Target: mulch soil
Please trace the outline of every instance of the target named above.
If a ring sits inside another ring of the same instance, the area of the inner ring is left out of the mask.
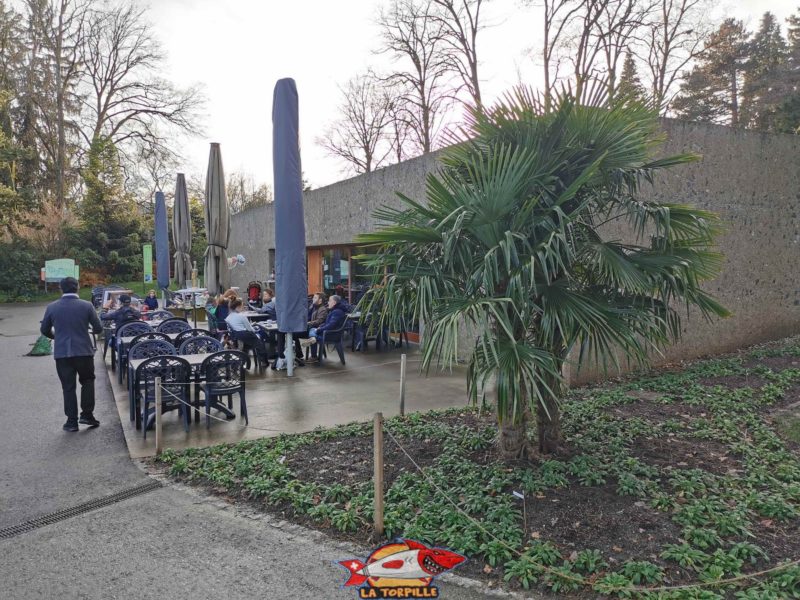
[[[679,542],[681,530],[668,514],[651,508],[646,501],[618,495],[615,480],[599,486],[586,487],[574,481],[565,489],[551,489],[526,499],[527,536],[555,542],[566,555],[587,548],[597,548],[612,563],[620,564],[630,559],[650,561],[668,568],[665,583],[681,583],[697,577],[658,557],[666,544]],[[371,435],[329,440],[300,448],[287,456],[285,464],[303,481],[321,484],[363,484],[371,480],[373,469],[373,444]],[[664,469],[702,469],[711,473],[737,475],[743,472],[743,465],[727,446],[714,441],[685,437],[672,433],[659,437],[639,437],[630,449],[632,455],[651,465]],[[708,408],[675,402],[664,403],[657,400],[662,394],[644,391],[626,392],[637,401],[607,408],[609,414],[617,418],[639,417],[657,423],[673,418],[686,422],[707,416]],[[753,529],[754,540],[772,557],[795,557],[800,547],[800,524],[763,520]],[[365,544],[375,544],[369,532],[344,533],[321,525],[302,515],[296,515],[290,505],[271,506],[259,501],[257,508],[326,532],[333,537]],[[417,471],[406,456],[387,438],[385,442],[385,481],[389,487],[401,474]],[[405,447],[413,450],[414,460],[423,468],[432,465],[443,450],[436,440],[401,438]],[[744,387],[760,388],[769,382],[763,377],[734,375],[698,379],[697,383],[707,386],[721,386],[732,389]],[[477,430],[493,424],[492,416],[465,412],[436,417],[437,421]],[[491,569],[481,561],[472,560],[459,569],[459,574],[482,578],[496,588],[502,579],[502,568]],[[800,384],[787,390],[783,399],[763,409],[766,418],[779,416],[791,404],[800,414]],[[769,357],[742,363],[746,367],[766,366],[774,371],[800,367],[800,357]],[[473,452],[470,457],[480,464],[488,464],[495,458],[492,452]]]
[[[726,474],[737,475],[742,473],[741,464],[737,458],[733,456],[728,447],[715,441],[681,437],[675,434],[671,434],[666,437],[654,438],[639,437],[631,450],[631,454],[649,464],[664,469],[702,469],[715,474],[722,475]]]

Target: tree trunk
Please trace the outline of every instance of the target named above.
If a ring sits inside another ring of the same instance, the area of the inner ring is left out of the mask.
[[[515,423],[511,418],[498,422],[498,447],[502,460],[513,460],[526,457],[530,454],[530,450],[527,437],[528,424],[527,419],[523,417],[522,422]]]
[[[498,427],[498,447],[502,461],[507,461],[530,457],[534,454],[534,450],[529,443],[527,438],[530,411],[527,406],[528,399],[523,389],[519,391],[520,396],[517,406],[521,408],[519,414],[512,414],[513,401],[509,403],[508,412],[504,414],[497,413]]]
[[[557,454],[560,450],[562,439],[561,432],[560,413],[560,409],[556,400],[551,397],[545,397],[544,406],[540,403],[537,409],[537,425],[539,452],[543,454]]]

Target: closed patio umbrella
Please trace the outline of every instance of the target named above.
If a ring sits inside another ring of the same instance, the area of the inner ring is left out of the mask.
[[[165,199],[163,192],[156,192],[155,199],[155,243],[157,278],[157,284],[160,289],[168,288],[170,281],[170,267],[168,225],[167,213]]]
[[[230,285],[230,276],[227,264],[227,249],[230,231],[230,217],[226,194],[224,176],[219,143],[211,143],[209,161],[205,189],[205,224],[208,247],[205,253],[205,262],[204,266],[205,286],[211,295],[221,293],[228,289]]]
[[[190,252],[192,235],[191,222],[185,178],[183,173],[178,173],[177,177],[174,201],[172,227],[173,243],[175,248],[174,261],[174,274],[177,286],[181,288],[186,288],[187,280],[191,278],[192,264]]]
[[[308,318],[307,307],[307,295],[306,254],[299,143],[298,95],[294,79],[286,78],[278,81],[274,89],[273,104],[273,153],[275,213],[276,307],[278,330],[289,334],[285,346],[288,375],[292,376],[294,363],[293,356],[292,333],[306,331]]]

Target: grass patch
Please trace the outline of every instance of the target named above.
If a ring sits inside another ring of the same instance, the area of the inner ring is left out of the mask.
[[[426,471],[427,479],[386,436],[386,537],[401,536],[451,548],[470,558],[460,572],[517,588],[537,588],[569,597],[714,598],[800,598],[800,568],[792,566],[762,577],[726,584],[721,581],[774,567],[800,556],[800,466],[796,446],[782,438],[773,418],[776,408],[800,401],[800,369],[787,360],[779,370],[758,362],[763,360],[799,356],[797,339],[735,356],[697,362],[677,372],[655,373],[613,386],[577,390],[563,401],[563,424],[571,454],[535,463],[500,463],[493,452],[495,430],[491,417],[471,410],[454,410],[387,419],[386,427]],[[369,545],[372,514],[371,424],[352,424],[332,429],[180,452],[168,451],[158,461],[174,477],[293,520]],[[649,592],[631,588],[674,585],[706,584],[691,590]],[[512,491],[526,493],[525,513]],[[800,435],[797,418],[789,429]]]
[[[22,296],[11,296],[4,292],[0,292],[0,303],[17,303],[40,302],[47,302],[55,300],[61,297],[61,293],[56,283],[48,283],[48,293],[45,293],[42,284],[37,287],[36,291]],[[146,284],[138,281],[121,282],[115,284],[131,290],[138,295],[142,297],[151,289],[157,289],[156,283]],[[91,301],[91,287],[81,287],[79,291],[79,298],[86,300]]]

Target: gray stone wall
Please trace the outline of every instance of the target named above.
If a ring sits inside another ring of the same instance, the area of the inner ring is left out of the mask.
[[[800,332],[800,136],[759,134],[720,126],[665,120],[666,153],[696,152],[704,158],[699,162],[675,168],[642,195],[682,203],[690,203],[720,214],[727,228],[719,243],[727,259],[721,275],[707,287],[734,314],[730,318],[709,323],[693,313],[683,319],[683,339],[668,349],[663,357],[653,357],[656,364],[733,350],[739,347]],[[312,191],[304,195],[307,244],[313,246],[351,243],[356,234],[374,228],[373,211],[382,205],[397,205],[396,190],[416,199],[424,199],[425,175],[437,166],[435,153]],[[242,253],[247,259],[247,264],[232,271],[233,284],[244,287],[250,279],[265,279],[269,276],[268,249],[274,247],[273,207],[265,206],[233,216],[229,254]],[[593,368],[585,368],[570,378],[574,381],[587,381],[603,376]]]

